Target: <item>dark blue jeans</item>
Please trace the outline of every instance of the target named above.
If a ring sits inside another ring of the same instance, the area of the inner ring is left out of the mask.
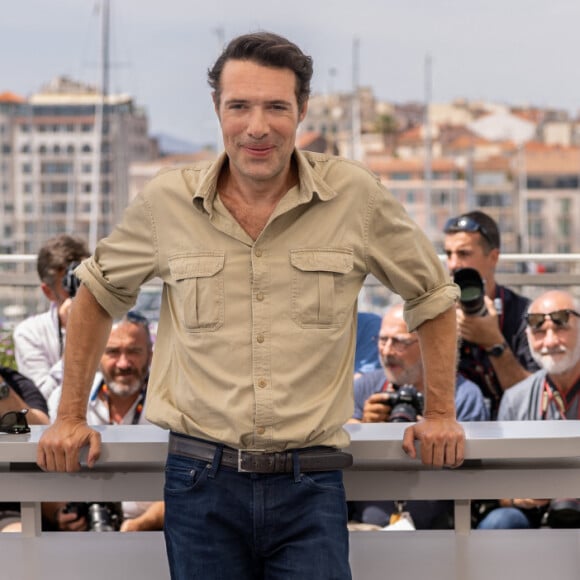
[[[164,496],[166,504],[165,537],[172,580],[308,580],[350,580],[347,511],[341,471],[265,475],[242,473],[214,462],[213,466],[205,462],[170,454],[167,461]]]

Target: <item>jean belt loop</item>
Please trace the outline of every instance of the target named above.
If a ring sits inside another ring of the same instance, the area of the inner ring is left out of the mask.
[[[215,478],[217,472],[221,463],[223,449],[223,445],[217,445],[211,466],[211,468],[208,473],[208,478]]]
[[[292,453],[293,472],[294,480],[295,483],[299,483],[301,481],[300,462],[299,454],[297,450],[293,450]]]

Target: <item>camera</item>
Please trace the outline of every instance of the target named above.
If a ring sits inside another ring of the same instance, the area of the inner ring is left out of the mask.
[[[79,264],[79,262],[75,261],[70,263],[66,271],[62,281],[63,287],[67,292],[71,300],[75,296],[81,283],[80,279],[74,274],[74,270]]]
[[[472,268],[462,268],[455,271],[453,278],[455,283],[460,287],[460,305],[465,314],[473,316],[485,316],[487,312],[484,299],[485,297],[485,284],[478,271]]]
[[[389,393],[388,399],[383,403],[391,407],[389,422],[413,422],[417,421],[417,416],[422,415],[424,407],[424,395],[411,385],[406,385],[401,387],[393,393]]]
[[[72,502],[67,504],[64,511],[67,513],[76,513],[78,518],[84,517],[87,522],[88,531],[100,532],[111,531],[119,531],[122,520],[122,507],[120,502],[94,502],[88,503],[76,502]]]

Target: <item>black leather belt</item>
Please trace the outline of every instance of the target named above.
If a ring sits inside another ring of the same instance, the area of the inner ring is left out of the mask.
[[[279,473],[293,473],[293,451],[275,452],[265,452],[250,450],[238,450],[223,446],[220,465],[236,469],[240,472],[246,472],[266,474]],[[346,468],[351,466],[353,461],[352,455],[330,447],[316,447],[309,449],[296,450],[299,462],[300,472],[327,471]],[[216,444],[176,434],[170,432],[168,452],[175,454],[212,463],[219,446]]]

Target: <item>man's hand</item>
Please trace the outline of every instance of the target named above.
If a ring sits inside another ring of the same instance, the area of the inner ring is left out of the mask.
[[[39,441],[37,451],[37,463],[43,471],[75,472],[81,469],[79,458],[82,447],[89,446],[87,462],[89,467],[93,467],[100,455],[101,438],[99,433],[88,427],[86,420],[75,418],[57,418],[53,425],[44,432]]]
[[[503,342],[504,338],[501,332],[497,312],[492,301],[486,295],[484,298],[488,314],[484,316],[476,316],[466,315],[461,308],[457,309],[458,334],[465,340],[478,345],[485,349]]]
[[[523,509],[529,509],[543,507],[550,503],[550,499],[543,499],[521,498],[517,498],[512,500],[511,501],[511,505],[518,508]]]
[[[66,328],[67,323],[70,311],[72,304],[72,298],[66,298],[60,305],[58,309],[58,313],[61,325],[62,328]]]
[[[382,392],[380,393],[376,393],[370,396],[365,402],[363,409],[362,423],[368,423],[385,422],[389,419],[391,408],[385,404],[389,397],[387,393]]]
[[[412,459],[417,458],[414,441],[418,440],[421,445],[421,460],[423,464],[439,468],[444,466],[451,467],[458,467],[463,463],[464,457],[465,435],[463,428],[455,419],[433,418],[424,418],[419,422],[409,426],[404,432],[403,449]]]

